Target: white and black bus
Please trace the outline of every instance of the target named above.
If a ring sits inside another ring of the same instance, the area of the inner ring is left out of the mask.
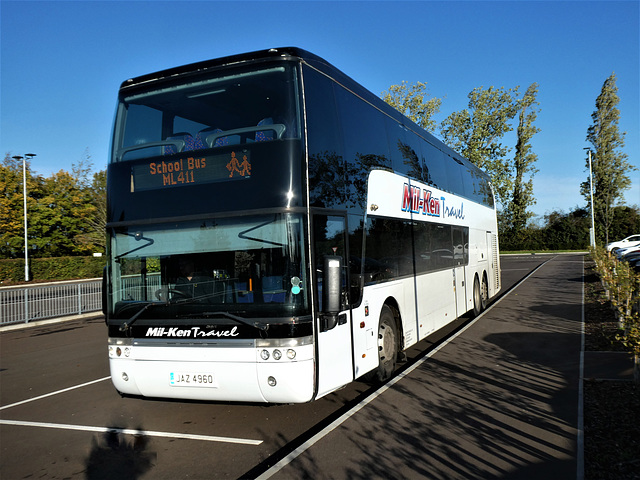
[[[170,69],[125,81],[120,88],[108,174],[108,266],[105,271],[105,304],[111,375],[115,387],[123,394],[205,400],[290,403],[312,401],[364,375],[383,381],[390,376],[402,351],[472,309],[477,315],[500,289],[497,223],[490,177],[324,60],[298,48],[281,48],[249,53]]]

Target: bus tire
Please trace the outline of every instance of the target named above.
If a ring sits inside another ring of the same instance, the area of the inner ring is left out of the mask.
[[[481,298],[482,311],[484,311],[487,307],[489,299],[489,294],[488,283],[486,273],[485,274],[484,272],[481,286],[481,290],[480,294]]]
[[[384,304],[381,311],[379,323],[378,338],[378,353],[379,363],[377,368],[367,374],[366,380],[376,383],[382,383],[390,378],[395,370],[399,344],[398,337],[398,331],[395,318],[390,307]]]
[[[477,274],[474,279],[473,292],[473,314],[475,318],[482,313],[483,308],[482,307],[482,296],[480,287],[480,283]]]

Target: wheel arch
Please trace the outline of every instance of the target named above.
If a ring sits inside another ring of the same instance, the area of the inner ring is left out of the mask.
[[[391,309],[394,319],[399,338],[398,347],[398,352],[401,352],[404,348],[405,341],[404,340],[404,330],[403,328],[399,305],[397,301],[394,297],[391,296],[386,298],[382,304],[387,306]]]

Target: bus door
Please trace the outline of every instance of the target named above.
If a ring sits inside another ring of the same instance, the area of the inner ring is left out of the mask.
[[[351,316],[349,304],[349,292],[347,238],[346,221],[344,216],[316,214],[313,218],[313,245],[317,284],[318,312],[315,319],[316,345],[316,360],[317,398],[322,396],[352,381],[354,377],[351,328]],[[325,264],[326,258],[340,260],[341,264],[340,282],[340,302],[338,315],[334,318],[327,318],[323,313],[326,307],[323,303],[323,285]]]

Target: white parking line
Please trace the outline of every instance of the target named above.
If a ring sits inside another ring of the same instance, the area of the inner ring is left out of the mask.
[[[168,438],[206,441],[250,445],[256,446],[262,444],[263,440],[257,440],[227,437],[164,432],[130,429],[64,424],[59,424],[40,422],[32,422],[0,419],[0,425],[26,426],[90,432],[105,433],[118,433],[130,435]]]
[[[585,338],[585,284],[584,280],[585,270],[583,256],[582,265],[582,273],[583,277],[582,286],[582,298],[581,321],[581,340],[579,384],[578,397],[577,444],[577,471],[576,480],[584,480],[584,360]]]
[[[102,378],[60,390],[18,402],[0,407],[0,410],[8,409],[9,408],[28,403],[45,398],[69,391],[86,386],[101,382],[111,378],[112,377],[108,376]]]
[[[0,425],[27,426],[58,429],[94,432],[103,433],[112,432],[131,435],[143,435],[145,436],[195,440],[250,445],[259,445],[264,442],[261,440],[257,440],[227,437],[189,434],[141,430],[79,425],[65,424],[59,424],[44,422],[34,422],[15,420],[0,419]],[[38,400],[59,394],[97,383],[110,379],[112,377],[108,376],[102,378],[46,394],[22,401],[0,407],[0,411],[6,409]]]

